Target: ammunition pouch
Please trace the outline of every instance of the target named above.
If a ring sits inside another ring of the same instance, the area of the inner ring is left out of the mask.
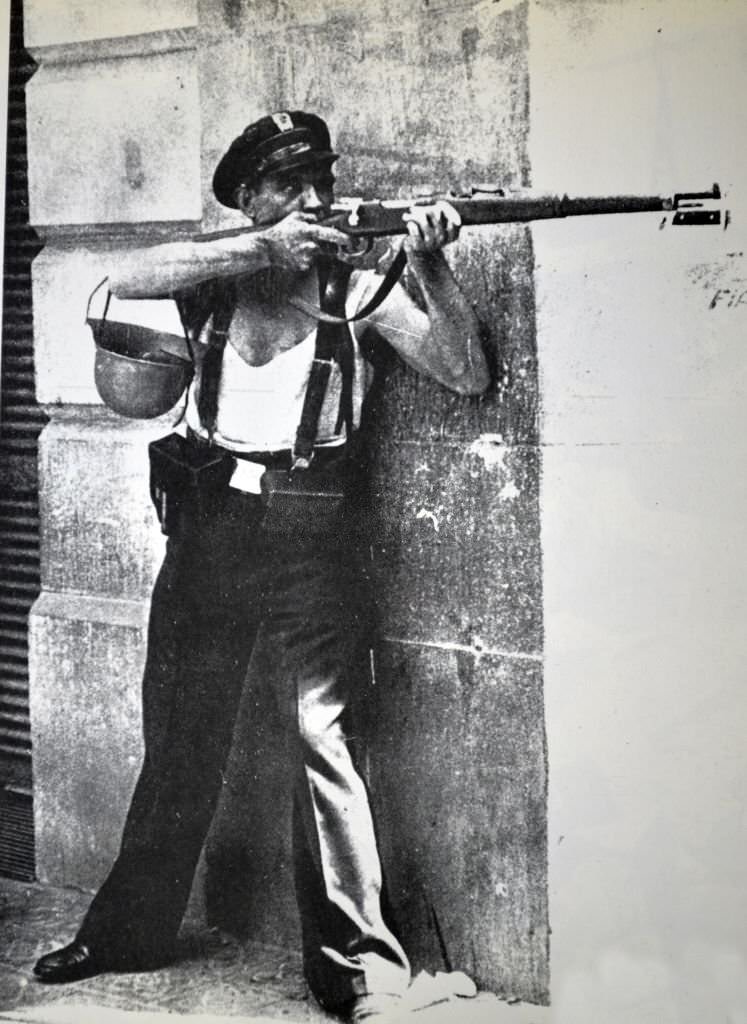
[[[194,445],[179,434],[173,433],[149,444],[150,480],[150,493],[163,533],[167,535],[173,531],[180,508],[187,502],[201,515],[210,514],[225,492],[236,465],[236,459],[224,450]]]
[[[266,468],[260,480],[264,510],[262,529],[266,534],[291,540],[320,539],[325,536],[337,536],[345,525],[345,507],[350,485],[350,469],[349,460],[344,450],[331,456],[324,453],[317,454],[308,468],[292,472],[285,469]]]

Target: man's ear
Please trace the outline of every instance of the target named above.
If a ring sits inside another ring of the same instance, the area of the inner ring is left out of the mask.
[[[249,221],[254,222],[254,191],[242,182],[235,191],[234,195],[238,207]]]

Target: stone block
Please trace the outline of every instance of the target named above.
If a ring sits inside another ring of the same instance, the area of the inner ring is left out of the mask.
[[[71,3],[46,0],[28,0],[24,5],[25,46],[30,48],[149,33],[195,25],[197,21],[197,0],[162,0],[157,5],[145,0],[117,0],[103,5],[94,0],[77,0]]]
[[[543,718],[542,669],[540,660],[489,656],[476,657],[467,652],[383,642],[376,647],[374,684],[356,710],[366,741],[368,775],[379,833],[382,857],[394,918],[416,969],[463,969],[482,987],[531,1002],[546,1002],[548,990],[548,935],[546,877],[546,755]]]
[[[197,74],[189,51],[43,66],[27,86],[30,221],[37,226],[199,220],[201,215],[200,180],[200,115]]]
[[[373,531],[372,557],[377,582],[376,609],[380,629],[389,637],[431,643],[454,643],[480,650],[537,654],[542,648],[541,555],[539,528],[539,452],[536,448],[507,446],[491,434],[477,436],[470,444],[428,443],[389,443],[378,450],[372,483],[377,514]]]
[[[33,750],[35,833],[38,878],[45,883],[94,889],[101,883],[117,852],[122,827],[142,755],[140,732],[140,681],[145,651],[146,603],[44,592],[33,607],[29,620],[30,704]]]
[[[163,550],[163,540],[149,499],[147,441],[166,433],[169,425],[124,420],[115,414],[88,408],[69,407],[54,411],[40,438],[40,512],[43,525],[41,549],[42,587],[47,590],[132,601],[147,600]]]

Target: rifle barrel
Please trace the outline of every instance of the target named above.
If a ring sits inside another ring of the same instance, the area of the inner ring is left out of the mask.
[[[349,206],[333,207],[333,215],[328,221],[353,237],[373,237],[403,233],[407,230],[401,216],[414,206],[430,204],[440,199],[447,201],[457,210],[465,226],[521,222],[585,215],[663,211],[673,210],[672,198],[657,196],[618,195],[597,197],[570,197],[566,195],[532,196],[519,194],[515,196],[498,196],[492,195],[468,197],[435,196],[424,199],[360,203],[352,214]]]

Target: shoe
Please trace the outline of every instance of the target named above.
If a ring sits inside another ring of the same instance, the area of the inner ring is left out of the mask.
[[[105,968],[97,962],[89,947],[75,939],[73,942],[40,958],[33,968],[33,972],[38,981],[45,983],[69,983],[91,977],[102,972]]]
[[[351,1007],[348,1018],[349,1024],[395,1024],[403,1019],[403,1005],[402,1000],[399,996],[386,994],[368,994],[356,998]]]

